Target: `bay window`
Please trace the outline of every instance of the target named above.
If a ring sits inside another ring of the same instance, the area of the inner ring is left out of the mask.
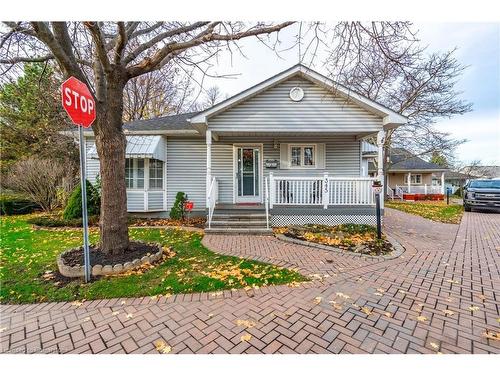
[[[126,187],[130,189],[144,189],[144,159],[139,159],[133,158],[135,159],[126,159],[125,173],[126,183]]]
[[[138,189],[159,190],[163,190],[163,161],[152,159],[126,158],[125,170],[126,188],[129,189]],[[147,181],[148,185],[145,185],[145,181]]]
[[[159,190],[163,189],[163,162],[159,160],[154,159],[150,159],[149,162],[149,189],[154,190]]]

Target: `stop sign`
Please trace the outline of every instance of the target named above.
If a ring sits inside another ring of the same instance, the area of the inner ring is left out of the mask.
[[[96,117],[96,109],[93,97],[85,83],[80,81],[74,77],[69,77],[61,86],[62,104],[65,110],[76,125],[86,128],[91,126]]]

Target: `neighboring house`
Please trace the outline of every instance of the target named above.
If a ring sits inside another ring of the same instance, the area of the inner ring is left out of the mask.
[[[428,162],[417,156],[402,148],[392,148],[390,155],[390,164],[386,172],[387,196],[392,199],[403,199],[407,200],[424,199],[443,199],[445,192],[445,173],[448,169],[434,163]],[[374,146],[370,144],[365,146],[364,159],[367,159],[368,169],[368,176],[373,175],[376,171],[375,164],[370,160],[373,160]]]
[[[449,188],[451,189],[451,193],[453,194],[459,189],[463,187],[467,181],[467,180],[471,178],[471,176],[460,172],[452,171],[446,171],[445,174],[445,188]]]
[[[128,211],[150,216],[166,216],[173,205],[176,193],[183,190],[194,204],[194,214],[207,214],[210,230],[232,231],[261,232],[266,229],[268,219],[273,226],[291,224],[316,223],[334,224],[348,222],[375,223],[374,198],[371,187],[375,178],[365,177],[363,171],[362,144],[364,138],[377,135],[381,143],[386,131],[406,123],[405,117],[338,84],[310,69],[298,64],[202,112],[135,121],[123,125],[127,136],[126,164]],[[94,182],[100,169],[91,129],[86,131],[87,171],[90,181]],[[380,158],[382,145],[376,149]],[[380,169],[378,178],[384,179]]]

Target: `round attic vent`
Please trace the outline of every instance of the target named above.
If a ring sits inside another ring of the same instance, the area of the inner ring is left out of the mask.
[[[304,96],[304,92],[302,88],[300,87],[294,87],[290,90],[289,95],[290,99],[293,101],[297,102],[302,100]]]

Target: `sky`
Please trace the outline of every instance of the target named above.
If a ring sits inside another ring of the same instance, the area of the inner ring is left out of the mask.
[[[455,56],[460,63],[468,67],[456,85],[456,89],[462,92],[461,98],[473,103],[473,112],[447,119],[439,119],[436,123],[437,129],[451,133],[454,138],[468,140],[456,149],[456,158],[465,163],[480,159],[483,165],[500,165],[500,23],[415,23],[415,28],[419,30],[418,37],[423,45],[428,46],[428,52],[444,51],[457,48]],[[217,85],[224,94],[231,96],[282,71],[299,62],[297,48],[286,50],[295,43],[296,30],[290,28],[281,32],[279,38],[281,42],[279,56],[273,51],[254,39],[245,40],[241,45],[244,56],[239,53],[225,54],[218,60],[211,72],[223,75],[234,75],[230,78],[205,79],[204,86]],[[313,67],[318,72],[326,73],[321,65],[321,58],[317,58]]]

